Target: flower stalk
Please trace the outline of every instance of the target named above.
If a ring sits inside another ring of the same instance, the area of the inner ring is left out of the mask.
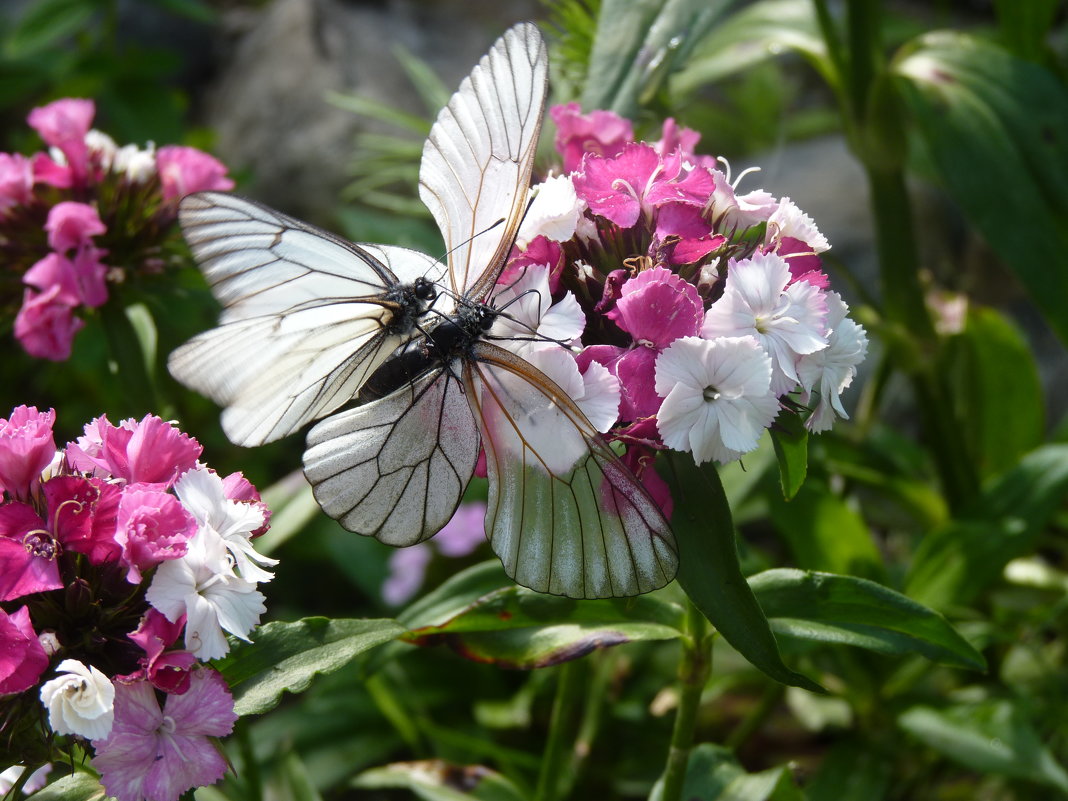
[[[557,687],[550,722],[550,726],[533,801],[555,801],[563,797],[563,789],[571,785],[573,780],[564,781],[565,777],[574,767],[572,760],[576,712],[586,684],[586,659],[567,661],[557,670]]]

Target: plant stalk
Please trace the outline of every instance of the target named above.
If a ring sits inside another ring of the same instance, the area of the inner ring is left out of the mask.
[[[574,736],[574,718],[584,687],[586,659],[567,661],[558,669],[557,686],[550,722],[550,726],[533,801],[557,801],[561,796],[561,787],[571,787],[572,780],[563,781],[564,776],[573,766],[572,759]]]
[[[701,696],[711,672],[711,631],[708,621],[692,602],[687,601],[687,622],[689,637],[683,641],[683,651],[678,670],[679,700],[663,780],[663,787],[659,801],[680,801],[684,784],[689,756],[693,746],[694,733]]]

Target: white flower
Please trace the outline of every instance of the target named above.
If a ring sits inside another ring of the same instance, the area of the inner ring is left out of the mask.
[[[90,157],[95,156],[102,170],[109,171],[111,167],[118,148],[115,142],[109,135],[95,129],[91,129],[86,134],[84,141]]]
[[[813,394],[817,394],[819,399],[805,423],[811,431],[818,432],[831,428],[835,414],[844,419],[848,418],[839,396],[851,383],[858,365],[865,357],[867,350],[867,337],[864,328],[846,316],[848,307],[836,292],[827,292],[826,297],[828,310],[827,325],[829,329],[827,348],[802,357],[798,360],[797,371],[803,390],[800,399],[802,403],[809,404]]]
[[[49,712],[49,725],[55,733],[79,735],[88,739],[103,739],[111,733],[114,717],[114,687],[106,675],[95,667],[88,667],[76,660],[68,659],[60,663],[57,669],[63,674],[45,683],[40,689],[40,699]]]
[[[158,568],[146,595],[148,602],[173,622],[186,614],[185,647],[203,661],[225,656],[229,649],[223,630],[244,640],[266,610],[263,595],[255,589],[255,584],[236,575],[232,571],[226,547],[221,537],[215,536],[209,529],[203,528],[188,543],[187,552],[182,558],[164,561]]]
[[[815,286],[803,281],[787,284],[792,278],[786,261],[777,254],[757,254],[748,260],[732,263],[729,267],[723,295],[706,312],[701,332],[704,338],[754,336],[771,357],[773,369],[771,390],[774,395],[779,396],[794,389],[799,382],[795,367],[797,357],[825,348],[827,343],[824,333],[826,310],[824,294]]]
[[[146,149],[140,149],[136,144],[128,144],[118,149],[115,154],[112,166],[114,172],[124,174],[131,183],[142,183],[154,176],[157,172],[155,146],[150,142]]]
[[[780,202],[777,208],[768,219],[765,244],[779,241],[783,237],[790,237],[802,241],[811,246],[815,253],[820,253],[828,250],[830,246],[825,236],[819,231],[811,217],[801,211],[799,207],[785,196]]]
[[[744,171],[732,185],[729,174],[713,169],[712,174],[715,181],[715,188],[707,204],[706,209],[717,230],[729,231],[734,229],[743,230],[768,219],[778,206],[778,202],[770,193],[759,189],[740,196],[735,193],[736,184],[751,170]]]
[[[533,345],[543,344],[547,341],[568,344],[580,337],[585,327],[585,317],[574,295],[568,291],[558,303],[553,303],[549,288],[549,267],[545,265],[530,265],[523,269],[515,280],[494,295],[493,305],[501,311],[487,335],[490,340],[502,340],[501,345],[521,355]]]
[[[602,365],[592,361],[584,373],[580,371],[574,355],[564,348],[554,345],[544,345],[525,352],[525,359],[555,382],[579,407],[596,429],[602,433],[607,432],[618,419],[620,398],[619,381]]]
[[[586,208],[586,202],[578,198],[570,177],[566,175],[551,176],[533,189],[534,196],[525,214],[517,235],[516,243],[522,248],[541,234],[552,241],[561,242],[571,239]]]
[[[707,340],[696,337],[684,337],[675,341],[657,357],[655,372],[655,390],[664,400],[657,415],[657,427],[665,444],[676,450],[692,452],[697,464],[710,460],[728,462],[755,448],[764,429],[774,420],[780,405],[770,390],[772,367],[770,358],[755,338],[747,336]]]
[[[185,472],[175,484],[174,490],[185,509],[196,519],[200,531],[207,535],[220,537],[234,559],[236,572],[244,579],[255,583],[268,581],[274,576],[260,565],[275,565],[278,561],[257,553],[250,538],[250,534],[264,525],[264,513],[262,507],[250,503],[232,500],[226,497],[222,478],[207,467],[199,466]]]

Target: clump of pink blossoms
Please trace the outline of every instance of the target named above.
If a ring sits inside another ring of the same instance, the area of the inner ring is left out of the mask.
[[[142,274],[158,274],[164,265],[161,249],[175,222],[179,198],[197,190],[233,188],[224,166],[206,153],[185,146],[119,146],[106,134],[91,128],[96,106],[90,99],[62,99],[31,111],[27,121],[50,149],[31,155],[0,153],[0,287],[0,318],[10,325],[24,350],[32,356],[61,362],[70,356],[73,337],[84,325],[84,310],[100,307],[109,299],[109,286]]]
[[[187,790],[219,781],[227,766],[211,739],[229,734],[236,719],[232,697],[222,676],[204,663],[228,653],[227,633],[246,641],[266,607],[257,583],[270,580],[273,561],[256,552],[252,540],[267,530],[269,513],[255,488],[239,472],[222,478],[200,461],[201,445],[174,425],[152,415],[113,424],[103,415],[85,426],[84,435],[57,450],[53,433],[54,413],[20,405],[0,425],[0,758],[27,769],[70,761],[64,750],[72,738],[90,753],[107,792],[121,801],[176,801]]]
[[[729,462],[756,448],[763,432],[783,415],[800,414],[810,432],[824,431],[846,413],[840,398],[867,352],[867,333],[848,316],[848,306],[831,287],[819,256],[830,247],[812,220],[788,198],[777,198],[761,189],[740,194],[724,163],[694,151],[700,136],[667,120],[659,142],[635,142],[631,123],[608,111],[585,114],[573,103],[551,109],[564,172],[536,185],[514,249],[498,284],[495,305],[509,308],[490,333],[534,363],[574,398],[601,433],[626,445],[625,459],[668,513],[672,505],[666,486],[648,466],[662,448],[690,452],[696,462]]]

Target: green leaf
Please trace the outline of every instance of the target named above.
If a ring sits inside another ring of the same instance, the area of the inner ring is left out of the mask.
[[[788,502],[776,494],[769,493],[769,512],[777,530],[788,544],[794,556],[794,561],[802,568],[837,573],[858,575],[874,579],[882,579],[884,571],[881,558],[864,518],[822,482],[814,480]]]
[[[825,756],[816,774],[805,788],[808,801],[880,801],[887,796],[893,765],[874,744],[853,738],[835,744]]]
[[[681,797],[687,801],[803,801],[804,796],[794,783],[787,767],[778,767],[752,774],[747,773],[730,750],[722,746],[702,742],[693,749],[688,760]],[[650,795],[650,801],[661,801],[662,784],[658,783]]]
[[[1068,794],[1068,774],[1042,741],[1018,701],[996,699],[973,704],[963,704],[940,709],[922,706],[913,707],[899,716],[898,722],[900,726],[932,748],[956,761],[982,773],[991,773],[1052,786]]]
[[[686,61],[695,45],[718,18],[733,4],[734,0],[602,0],[581,104],[584,109],[610,109],[625,117],[633,117],[641,105],[659,90],[669,75]]]
[[[978,670],[985,670],[985,660],[940,614],[888,588],[862,578],[782,568],[765,571],[748,580],[777,633],[801,639],[852,645],[883,653],[905,655],[918,653],[938,662]]]
[[[747,70],[764,61],[778,57],[788,51],[795,51],[807,59],[833,87],[836,80],[813,9],[812,0],[766,0],[749,4],[714,29],[700,41],[687,63],[671,80],[673,93],[688,95],[708,84]]]
[[[97,10],[98,3],[93,0],[38,0],[25,6],[26,10],[5,41],[6,55],[17,58],[37,53],[62,39],[72,35],[81,30]]]
[[[511,781],[497,772],[479,765],[467,766],[454,765],[440,760],[396,763],[362,772],[352,782],[353,787],[363,789],[375,789],[398,788],[411,790],[417,797],[429,801],[468,801],[473,798],[482,801],[525,801],[525,797]]]
[[[289,801],[322,801],[322,796],[317,790],[306,766],[296,752],[289,750],[282,756],[278,777],[281,781],[285,790],[284,797]]]
[[[779,414],[770,432],[780,471],[780,480],[783,496],[787,499],[793,499],[803,484],[807,474],[808,434],[799,415],[790,413]]]
[[[818,692],[823,689],[806,677],[787,668],[783,662],[769,624],[741,570],[730,509],[716,470],[711,466],[695,466],[676,457],[668,460],[669,472],[668,479],[675,505],[672,523],[679,547],[679,583],[695,605],[734,648],[756,667],[777,681]]]
[[[982,476],[989,476],[1010,468],[1026,453],[1041,444],[1044,430],[1043,392],[1035,360],[1029,345],[1011,323],[994,309],[973,306],[969,311],[967,323],[962,333],[950,339],[941,358],[943,368],[955,383],[954,397],[959,408],[958,417],[964,427],[964,439],[975,449],[972,456]]]
[[[918,548],[905,583],[905,591],[911,597],[936,608],[969,603],[990,583],[996,580],[1009,560],[1032,552],[1049,519],[1068,494],[1068,444],[1042,446],[1024,457],[1017,466],[987,484],[980,499],[962,514],[962,518],[930,532]]]
[[[441,624],[412,628],[402,639],[420,645],[445,644],[466,658],[514,669],[530,669],[549,666],[581,657],[593,650],[633,641],[673,639],[682,636],[684,614],[680,607],[648,595],[624,599],[578,600],[537,593],[521,587],[509,586],[484,596]]]
[[[97,777],[87,772],[79,771],[50,783],[29,797],[35,801],[101,801],[108,797]]]
[[[1068,90],[1052,73],[1035,64],[1016,57],[997,45],[961,33],[939,32],[922,36],[895,58],[894,69],[935,169],[945,188],[999,256],[1012,269],[1061,340],[1068,343],[1068,265],[1063,258],[1068,249]]]
[[[283,692],[300,693],[308,687],[315,675],[331,673],[350,663],[355,657],[404,633],[404,627],[392,619],[346,619],[332,620],[322,617],[310,617],[294,622],[273,622],[256,629],[254,643],[239,643],[225,658],[215,663],[234,692],[238,715],[260,714],[276,706]]]

